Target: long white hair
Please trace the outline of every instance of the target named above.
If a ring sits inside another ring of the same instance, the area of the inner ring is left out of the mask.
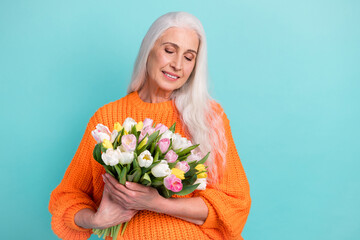
[[[156,41],[168,28],[175,27],[188,28],[193,30],[197,33],[200,42],[196,62],[194,69],[186,83],[180,88],[174,91],[171,96],[180,115],[186,132],[191,136],[192,142],[200,144],[199,149],[201,153],[205,154],[210,151],[211,153],[206,163],[208,167],[209,175],[209,183],[216,184],[223,171],[226,161],[226,153],[227,145],[222,117],[215,113],[212,105],[214,102],[208,91],[207,47],[205,33],[201,22],[194,16],[185,12],[170,12],[160,17],[151,25],[142,42],[134,67],[131,82],[128,88],[128,93],[140,90],[146,81],[146,65],[148,56]]]

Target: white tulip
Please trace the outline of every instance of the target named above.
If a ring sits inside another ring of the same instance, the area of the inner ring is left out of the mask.
[[[137,123],[134,119],[130,118],[126,118],[122,126],[124,127],[125,131],[130,132],[133,126],[137,124]]]
[[[176,133],[172,135],[172,145],[173,149],[177,150],[179,149],[183,149],[183,150],[191,146],[192,146],[191,140],[190,142],[187,138],[181,136],[180,134]]]
[[[164,138],[166,138],[171,139],[173,136],[174,135],[172,131],[168,130],[166,130],[161,136],[160,140]]]
[[[152,157],[150,152],[147,150],[143,151],[138,157],[138,162],[140,167],[146,167],[144,168],[150,167],[153,162],[153,157]]]
[[[102,153],[101,157],[105,164],[107,165],[114,166],[119,163],[120,156],[118,151],[111,148],[110,148],[106,150],[106,153]]]
[[[200,184],[196,189],[199,190],[204,190],[206,189],[207,179],[205,178],[199,178],[195,181],[194,185],[195,184],[201,183]]]
[[[151,169],[152,174],[156,177],[165,177],[171,174],[171,169],[170,169],[166,160],[160,160],[162,161]]]
[[[133,150],[132,152],[124,152],[120,151],[120,147],[118,147],[117,150],[119,153],[119,161],[122,165],[127,164],[133,163],[132,162],[134,158],[134,154]]]

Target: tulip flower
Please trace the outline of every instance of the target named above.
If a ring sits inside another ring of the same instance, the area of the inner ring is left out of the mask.
[[[162,161],[151,169],[151,173],[156,177],[163,177],[167,176],[171,174],[171,171],[168,165],[167,161],[163,160],[160,160]]]
[[[180,149],[185,149],[193,145],[192,144],[187,138],[181,137],[181,135],[177,133],[174,133],[172,139],[172,145],[173,149],[177,150]]]
[[[132,134],[128,134],[130,135],[123,135],[121,138],[121,145],[120,147],[121,151],[126,152],[130,152],[135,150],[136,146],[136,136]]]
[[[147,150],[143,151],[138,157],[138,162],[140,167],[144,167],[146,168],[150,167],[153,162],[153,157],[152,157],[150,152]]]
[[[130,118],[126,118],[123,124],[123,126],[125,130],[125,131],[130,132],[133,126],[137,124],[137,123],[134,119]]]
[[[153,121],[152,119],[148,118],[146,118],[143,122],[143,128],[150,127],[152,127]]]
[[[117,130],[115,131],[120,132],[123,128],[119,122],[116,122],[114,125],[114,130]]]
[[[107,139],[104,139],[103,144],[102,142],[103,147],[108,149],[112,149],[113,147],[112,143]]]
[[[156,125],[155,130],[155,131],[159,131],[157,130],[161,131],[158,133],[161,134],[168,130],[168,127],[160,123]]]
[[[120,147],[118,147],[117,150],[119,154],[119,161],[122,165],[127,164],[133,163],[132,162],[134,158],[134,152],[122,152],[120,149]]]
[[[97,124],[96,129],[91,132],[92,135],[97,142],[98,143],[100,143],[104,141],[104,139],[110,140],[111,133],[107,126],[105,126],[102,124]]]
[[[184,171],[181,170],[177,168],[172,168],[171,170],[171,174],[176,176],[178,178],[182,180],[185,179],[184,175]]]
[[[101,157],[105,164],[107,165],[114,166],[119,163],[119,160],[120,156],[118,151],[111,148],[110,148],[106,150],[106,153],[102,153]]]
[[[181,161],[177,163],[175,167],[176,168],[177,168],[185,172],[185,173],[189,171],[190,169],[190,168],[189,164],[185,161]]]
[[[169,150],[166,154],[164,158],[166,158],[164,159],[168,161],[166,162],[172,163],[176,161],[178,157],[178,156],[173,150]]]
[[[193,183],[196,184],[200,183],[200,185],[195,189],[200,190],[204,190],[206,189],[207,179],[205,178],[199,178]]]
[[[175,192],[179,192],[181,191],[183,186],[181,180],[174,175],[172,174],[164,178],[164,185],[167,189],[172,191]]]
[[[162,139],[156,144],[159,146],[161,153],[165,153],[168,149],[170,145],[170,139],[166,138]]]

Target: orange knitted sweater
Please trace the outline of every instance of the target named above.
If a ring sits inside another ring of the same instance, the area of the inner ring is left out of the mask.
[[[91,229],[84,229],[75,224],[74,217],[77,212],[84,208],[97,209],[101,201],[104,185],[101,175],[105,173],[104,168],[92,158],[93,149],[96,143],[91,134],[99,122],[111,128],[116,121],[122,123],[127,117],[131,117],[138,122],[150,117],[156,123],[162,123],[169,127],[177,121],[176,132],[188,137],[182,127],[179,114],[174,105],[171,101],[159,103],[148,103],[141,100],[137,92],[133,92],[125,97],[101,107],[90,119],[81,142],[74,157],[65,173],[61,183],[52,191],[50,199],[49,210],[52,215],[52,229],[58,237],[68,240],[88,239],[92,233]],[[209,210],[206,221],[200,226],[165,214],[161,214],[149,211],[139,211],[130,221],[123,237],[119,235],[117,239],[141,240],[194,239],[200,240],[204,239],[242,239],[241,234],[249,213],[251,200],[250,201],[249,185],[232,137],[229,122],[227,118],[219,104],[215,104],[218,113],[223,115],[228,147],[226,155],[226,169],[217,189],[208,186],[206,190],[194,192],[184,197],[198,196],[203,199]]]

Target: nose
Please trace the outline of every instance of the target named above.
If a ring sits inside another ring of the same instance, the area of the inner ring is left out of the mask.
[[[182,66],[183,62],[182,61],[182,56],[180,55],[175,56],[172,60],[170,65],[175,71],[179,71],[182,70]]]

